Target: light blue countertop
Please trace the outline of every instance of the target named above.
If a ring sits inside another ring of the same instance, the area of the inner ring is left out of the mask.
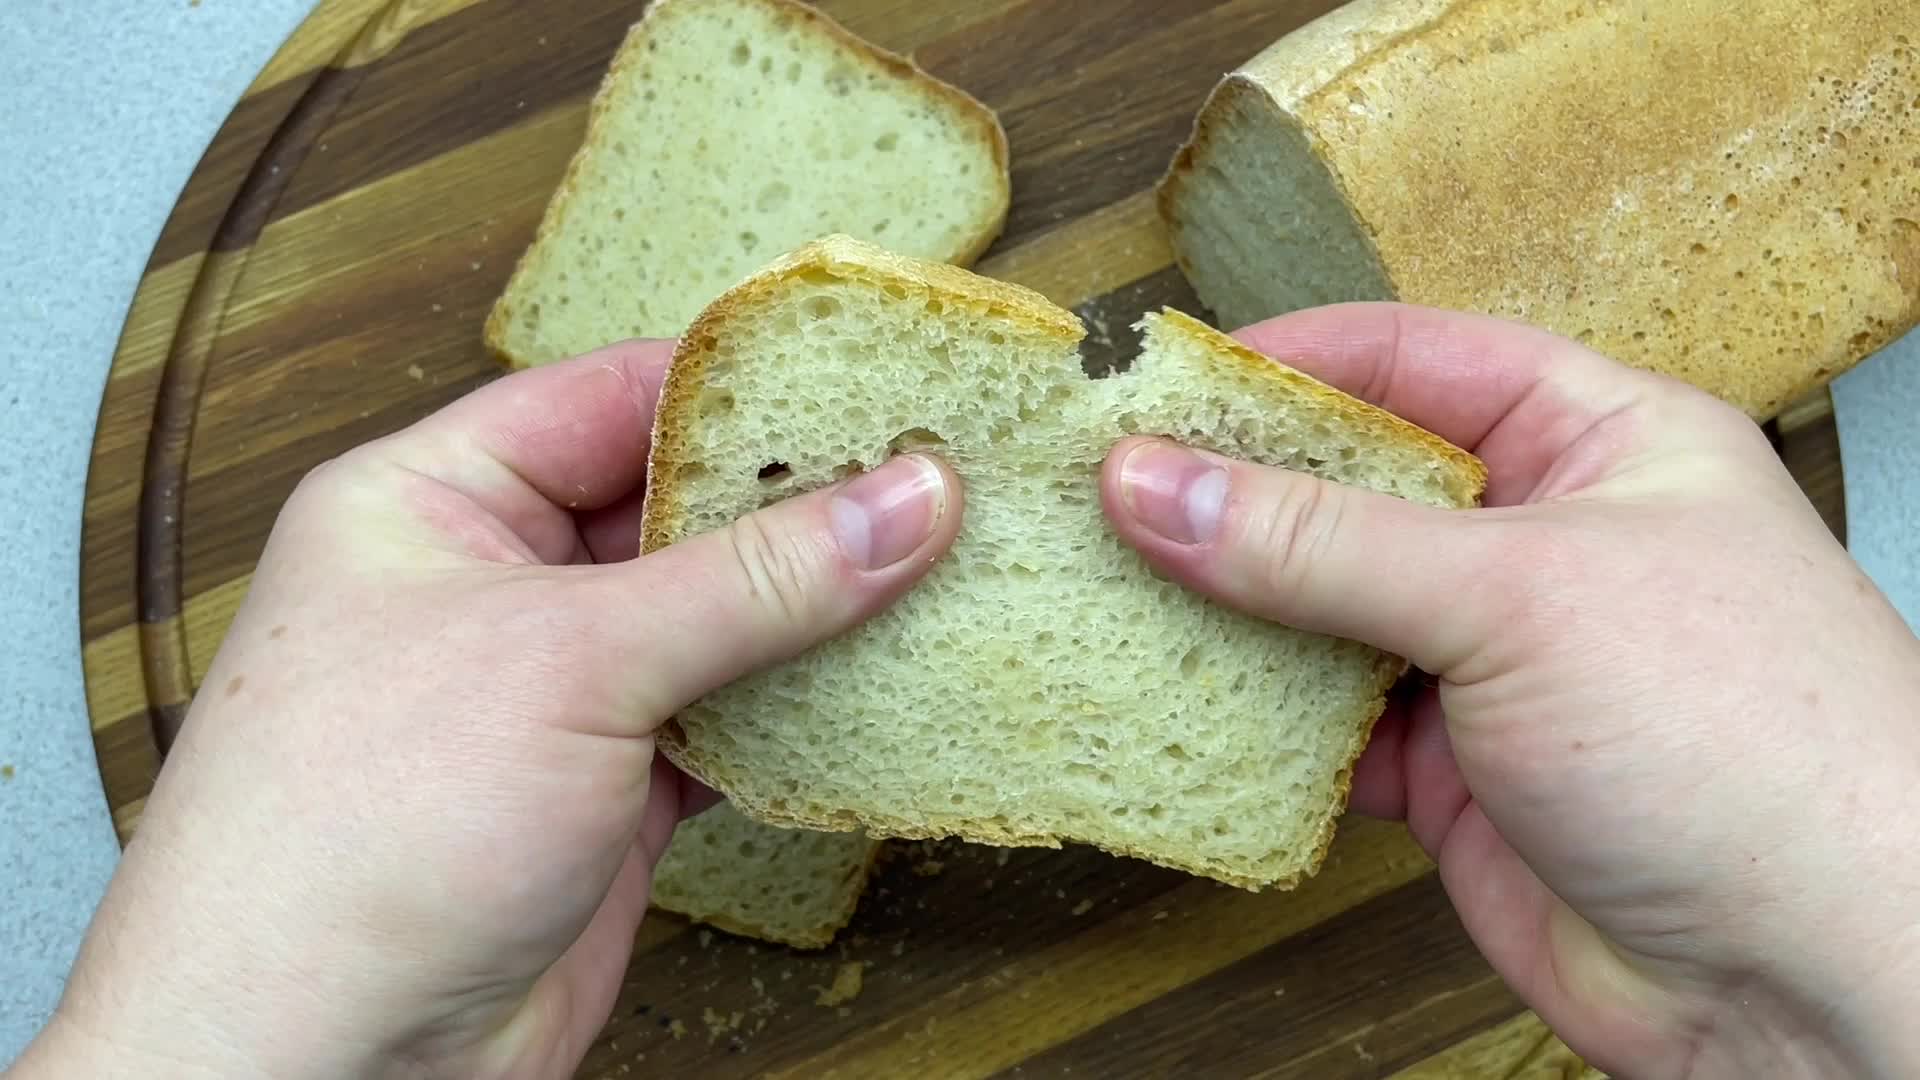
[[[5,0],[0,16],[0,100],[8,103],[0,138],[0,508],[0,809],[0,1065],[11,1060],[48,1012],[118,852],[98,778],[84,701],[78,633],[78,558],[83,491],[98,399],[123,319],[154,239],[203,149],[247,84],[313,4],[313,0]],[[1920,620],[1920,341],[1912,337],[1843,379],[1837,390],[1853,547],[1871,573],[1919,624]]]

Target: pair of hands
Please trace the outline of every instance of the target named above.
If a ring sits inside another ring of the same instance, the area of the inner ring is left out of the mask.
[[[1751,422],[1704,395],[1540,332],[1484,319],[1389,305],[1349,305],[1291,315],[1241,332],[1245,341],[1477,452],[1491,468],[1486,510],[1447,513],[1144,439],[1116,446],[1101,481],[1112,526],[1162,573],[1233,606],[1400,653],[1437,678],[1396,700],[1355,772],[1354,809],[1408,820],[1488,960],[1572,1047],[1606,1070],[1637,1076],[1907,1074],[1920,1060],[1903,1008],[1920,988],[1920,865],[1910,842],[1920,822],[1920,644],[1831,538]],[[852,627],[912,586],[958,532],[965,492],[934,458],[902,458],[853,481],[769,508],[737,526],[636,559],[645,444],[669,345],[635,342],[506,379],[313,472],[289,501],[93,926],[60,1007],[18,1073],[265,1075],[569,1076],[608,1016],[647,899],[650,873],[679,819],[711,797],[655,756],[652,730],[711,688]]]

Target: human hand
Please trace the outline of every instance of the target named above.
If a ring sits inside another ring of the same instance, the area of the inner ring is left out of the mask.
[[[1391,705],[1355,772],[1351,804],[1360,812],[1404,818],[1437,867],[1468,931],[1502,977],[1574,1048],[1602,1068],[1626,1076],[1920,1075],[1920,1043],[1906,1014],[1920,987],[1920,864],[1911,839],[1920,831],[1920,643],[1832,538],[1751,421],[1694,388],[1618,365],[1562,338],[1496,321],[1391,305],[1346,305],[1287,316],[1241,331],[1244,341],[1475,451],[1490,467],[1485,509],[1450,513],[1143,439],[1117,446],[1103,473],[1103,497],[1116,531],[1167,576],[1255,614],[1397,652],[1437,678]],[[1172,541],[1208,503],[1183,496],[1216,468],[1229,472],[1226,504],[1195,545]]]
[[[20,1064],[21,1075],[570,1076],[608,1016],[647,902],[650,873],[676,822],[703,793],[654,754],[654,727],[706,691],[849,628],[905,591],[953,541],[960,517],[958,482],[934,458],[904,457],[835,487],[775,505],[726,529],[636,559],[643,470],[669,343],[620,345],[569,363],[507,376],[403,431],[350,452],[307,476],[287,504],[97,916],[54,1021]]]

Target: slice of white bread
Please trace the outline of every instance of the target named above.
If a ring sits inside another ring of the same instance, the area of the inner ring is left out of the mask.
[[[714,296],[773,257],[830,232],[867,237],[920,257],[964,263],[975,259],[1001,231],[1009,201],[1006,137],[993,113],[974,98],[855,36],[809,6],[789,0],[656,0],[621,45],[593,102],[587,133],[486,325],[484,340],[496,357],[515,368],[550,362],[631,337],[676,337]]]
[[[1617,359],[1690,381],[1760,418],[1771,417],[1920,321],[1920,48],[1914,5],[1883,0],[1597,3],[1556,0],[1354,0],[1267,48],[1216,87],[1160,188],[1160,204],[1181,268],[1223,325],[1236,326],[1327,301],[1389,298],[1521,319],[1582,340]]]
[[[654,873],[652,900],[659,907],[724,930],[805,949],[825,947],[854,914],[881,844],[860,833],[829,832],[769,826],[744,816],[725,802],[681,823]]]
[[[1350,769],[1405,662],[1363,646],[1253,620],[1159,579],[1106,526],[1096,486],[1103,457],[1123,435],[1151,433],[1448,508],[1474,504],[1486,475],[1476,458],[1407,423],[1250,351],[1193,319],[1172,311],[1146,318],[1144,349],[1128,371],[1095,381],[1081,372],[1079,320],[1027,290],[836,236],[793,253],[719,298],[682,338],[662,393],[653,444],[642,550],[723,526],[757,507],[876,465],[901,447],[933,447],[965,480],[964,525],[954,548],[904,600],[864,626],[789,663],[706,696],[661,733],[668,757],[765,822],[910,837],[957,836],[996,844],[1053,846],[1075,840],[1247,887],[1291,884],[1318,867],[1344,804]]]

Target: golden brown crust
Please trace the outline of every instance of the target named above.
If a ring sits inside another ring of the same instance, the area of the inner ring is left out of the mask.
[[[1911,159],[1920,73],[1907,7],[1877,0],[1841,0],[1815,9],[1797,0],[1760,0],[1746,4],[1575,5],[1555,0],[1357,0],[1281,40],[1222,82],[1162,184],[1161,207],[1181,249],[1180,206],[1194,169],[1203,167],[1233,87],[1258,87],[1275,115],[1300,128],[1373,245],[1395,295],[1408,302],[1488,313],[1544,326],[1625,362],[1679,377],[1765,419],[1920,322],[1920,274],[1904,270],[1920,220],[1920,171]]]
[[[807,245],[740,283],[709,306],[677,346],[657,408],[639,550],[648,553],[680,539],[685,515],[675,478],[681,465],[690,463],[687,435],[707,363],[738,319],[749,322],[791,283],[821,277],[863,283],[877,290],[902,284],[934,293],[951,307],[995,311],[1071,347],[1085,332],[1078,319],[1031,291],[949,266],[901,257],[838,235]],[[1002,846],[1060,847],[1068,837],[1052,833],[1021,831],[977,820],[937,814],[914,820],[844,809],[824,813],[758,799],[744,777],[691,750],[678,723],[668,723],[656,734],[660,750],[680,769],[726,795],[740,812],[766,824],[914,839],[957,838]],[[1244,365],[1364,427],[1424,450],[1450,466],[1448,491],[1462,507],[1476,502],[1487,474],[1478,459],[1411,424],[1259,354],[1185,314],[1169,309],[1158,317],[1232,363]],[[1092,846],[1251,889],[1290,887],[1319,867],[1346,802],[1352,767],[1385,705],[1387,691],[1405,668],[1404,659],[1383,656],[1369,701],[1349,726],[1354,734],[1336,778],[1332,808],[1306,867],[1278,879],[1254,878],[1235,866],[1173,852],[1091,841]]]
[[[991,108],[967,92],[922,70],[914,60],[868,42],[825,14],[798,0],[725,0],[731,3],[752,3],[771,8],[814,29],[851,51],[855,58],[910,82],[912,86],[952,105],[991,150],[996,168],[988,171],[996,189],[993,212],[958,245],[947,261],[969,267],[997,239],[1004,227],[1011,200],[1009,143],[1004,128]],[[707,0],[656,0],[622,40],[591,101],[585,134],[547,205],[533,240],[519,258],[507,284],[484,323],[482,340],[492,358],[510,368],[526,368],[532,361],[514,355],[507,341],[517,287],[535,268],[545,240],[565,226],[581,171],[595,150],[603,119],[623,85],[626,68],[644,62],[647,42],[662,16]]]
[[[1429,431],[1287,365],[1282,358],[1265,356],[1188,314],[1165,307],[1158,317],[1161,323],[1212,351],[1215,356],[1235,363],[1283,386],[1290,395],[1313,400],[1320,408],[1339,416],[1356,429],[1372,429],[1399,443],[1415,446],[1451,467],[1446,475],[1448,494],[1458,508],[1474,505],[1483,493],[1488,474],[1482,460]]]
[[[956,308],[999,311],[1004,317],[1057,337],[1066,347],[1078,342],[1086,331],[1078,319],[1029,289],[971,273],[951,265],[902,257],[838,234],[815,241],[779,259],[727,291],[709,305],[677,343],[656,407],[640,548],[643,554],[677,540],[682,514],[672,477],[687,460],[686,427],[710,357],[731,324],[776,298],[788,283],[814,274],[874,285],[904,283],[930,292]]]

